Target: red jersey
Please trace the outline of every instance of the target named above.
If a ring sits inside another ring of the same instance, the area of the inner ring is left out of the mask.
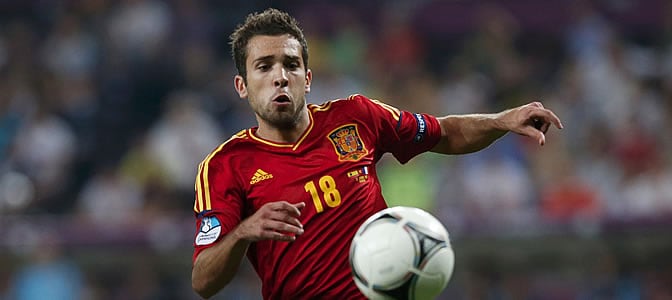
[[[403,164],[416,155],[427,151],[437,144],[441,130],[436,118],[429,115],[406,112],[360,95],[355,95],[346,99],[330,101],[320,105],[308,104],[310,125],[297,142],[292,144],[271,142],[256,135],[256,127],[239,132],[212,152],[200,165],[196,186],[196,199],[194,208],[197,219],[194,259],[204,249],[213,245],[242,220],[251,215],[265,203],[284,200],[291,203],[306,202],[299,219],[305,231],[294,242],[260,241],[252,243],[246,255],[262,281],[262,292],[264,299],[365,299],[353,281],[349,263],[349,250],[351,241],[359,226],[371,215],[387,207],[382,195],[375,165],[384,153],[390,152]]]

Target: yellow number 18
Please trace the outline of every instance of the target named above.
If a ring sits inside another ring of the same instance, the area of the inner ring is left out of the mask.
[[[320,178],[318,182],[320,189],[323,193],[324,203],[331,208],[339,206],[341,203],[341,196],[336,186],[335,180],[331,176],[327,175]],[[317,212],[320,213],[325,210],[322,204],[322,200],[319,195],[316,187],[314,181],[308,181],[304,186],[305,191],[310,193]]]

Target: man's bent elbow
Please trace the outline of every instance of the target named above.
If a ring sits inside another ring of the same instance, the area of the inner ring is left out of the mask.
[[[218,282],[212,278],[201,278],[196,274],[192,272],[192,288],[197,294],[203,298],[207,299],[213,296],[220,290],[227,285],[230,280],[227,280],[223,282]]]
[[[192,288],[197,294],[203,298],[207,299],[213,296],[214,294],[207,288],[207,284],[202,280],[197,280],[193,273],[192,275]]]

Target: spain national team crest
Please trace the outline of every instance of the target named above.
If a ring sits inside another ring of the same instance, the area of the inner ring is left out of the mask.
[[[368,152],[360,138],[356,124],[347,124],[336,129],[329,134],[329,137],[339,157],[339,161],[357,161],[369,153]]]

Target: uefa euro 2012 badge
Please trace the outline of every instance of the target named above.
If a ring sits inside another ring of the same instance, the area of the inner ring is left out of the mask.
[[[219,236],[221,232],[221,225],[218,219],[214,216],[209,216],[202,219],[200,228],[199,232],[196,237],[195,241],[196,245],[207,245],[211,244],[216,241]]]

